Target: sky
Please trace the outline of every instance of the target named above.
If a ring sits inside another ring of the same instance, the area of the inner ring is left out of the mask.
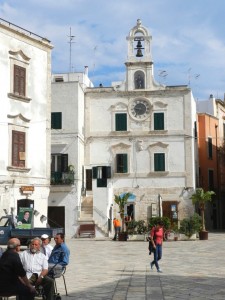
[[[111,86],[111,81],[125,81],[125,62],[127,58],[127,43],[126,38],[132,28],[136,25],[137,19],[141,19],[142,25],[148,28],[152,38],[151,49],[154,66],[154,77],[157,82],[167,85],[190,85],[195,101],[206,100],[212,95],[216,98],[224,99],[225,87],[225,29],[224,22],[225,0],[82,0],[0,0],[0,18],[26,29],[50,40],[54,47],[52,51],[52,73],[84,72],[84,66],[88,66],[89,77],[96,87],[101,83],[105,86]]]

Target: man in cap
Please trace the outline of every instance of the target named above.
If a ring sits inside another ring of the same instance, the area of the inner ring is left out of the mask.
[[[48,260],[50,256],[53,248],[50,244],[50,239],[48,235],[47,234],[43,234],[41,237],[42,242],[42,246],[41,250],[46,256]]]

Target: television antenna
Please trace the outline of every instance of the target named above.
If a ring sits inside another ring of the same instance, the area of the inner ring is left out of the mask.
[[[74,43],[76,42],[73,42],[73,40],[75,37],[76,36],[72,35],[71,28],[70,26],[70,35],[68,36],[69,38],[70,50],[69,54],[70,52],[69,61],[69,72],[71,73],[72,72],[72,68],[71,55],[72,47],[72,43]]]

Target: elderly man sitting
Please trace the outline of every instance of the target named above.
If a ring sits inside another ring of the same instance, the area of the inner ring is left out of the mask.
[[[46,300],[52,300],[54,297],[54,283],[53,279],[47,276],[48,272],[48,264],[47,257],[40,251],[42,242],[40,238],[33,238],[30,244],[30,248],[20,253],[20,255],[21,261],[26,272],[27,276],[31,282],[33,282],[36,286],[40,285],[43,286],[44,291],[46,298]],[[26,298],[20,298],[20,300],[21,300]]]
[[[8,241],[7,245],[7,249],[2,255],[0,259],[0,294],[9,294],[13,295],[24,296],[24,300],[33,299],[35,293],[35,288],[31,284],[28,279],[25,271],[23,267],[18,253],[20,250],[20,240],[16,238],[13,238]]]

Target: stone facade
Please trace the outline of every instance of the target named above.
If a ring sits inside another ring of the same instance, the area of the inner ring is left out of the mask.
[[[39,217],[34,217],[34,226],[46,226],[46,217],[40,220],[40,216],[47,216],[50,170],[50,123],[51,101],[51,54],[52,46],[49,41],[26,30],[1,20],[0,29],[1,57],[0,65],[1,69],[1,106],[0,117],[1,121],[0,126],[1,151],[0,164],[0,205],[1,209],[5,209],[8,213],[12,212],[16,215],[20,206],[28,206],[33,208],[39,212]]]

